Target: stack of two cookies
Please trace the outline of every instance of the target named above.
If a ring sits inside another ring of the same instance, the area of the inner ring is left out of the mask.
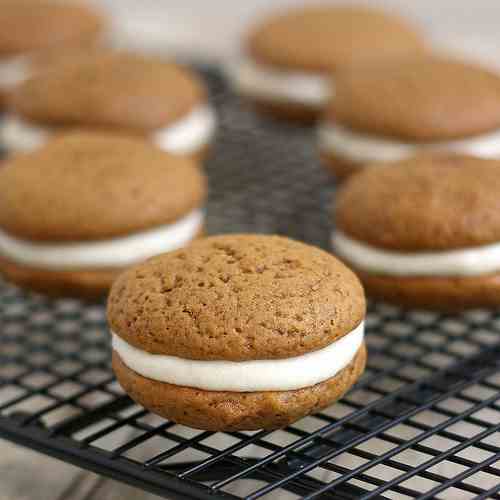
[[[113,134],[75,132],[52,140],[38,151],[11,157],[0,170],[0,272],[8,280],[24,287],[51,295],[70,295],[93,298],[105,293],[121,270],[154,255],[181,247],[202,234],[207,181],[198,166],[189,159],[168,154],[138,138]]]
[[[348,179],[336,195],[336,227],[332,239],[335,252],[357,271],[371,296],[412,307],[461,310],[472,307],[497,307],[500,303],[498,274],[500,270],[498,217],[500,185],[500,76],[480,67],[446,59],[433,58],[417,62],[345,71],[337,81],[337,95],[320,130],[320,146],[327,166],[342,180]]]
[[[208,152],[215,129],[216,117],[202,82],[190,72],[176,65],[132,54],[103,50],[79,52],[78,57],[58,59],[48,71],[40,71],[11,91],[8,98],[9,110],[0,127],[0,139],[10,155],[0,173],[0,271],[8,280],[28,288],[54,295],[100,296],[107,291],[120,270],[154,255],[181,247],[202,234],[207,182],[200,168],[200,161]]]
[[[428,51],[423,38],[411,25],[397,16],[377,9],[364,6],[323,6],[297,8],[271,15],[256,25],[245,40],[243,54],[239,61],[228,66],[228,74],[236,89],[247,99],[256,104],[259,109],[274,116],[306,122],[314,121],[319,118],[328,102],[336,96],[336,77],[345,67],[371,65],[390,60],[400,61],[409,58],[421,57]]]
[[[319,129],[319,148],[326,167],[341,181],[365,168],[375,167],[377,163],[405,160],[417,154],[432,154],[437,153],[467,155],[491,159],[500,159],[500,75],[475,64],[442,57],[433,56],[416,61],[390,62],[367,68],[353,68],[343,71],[336,79],[336,96],[329,104]]]
[[[134,400],[163,417],[197,428],[212,430],[234,430],[271,429],[283,427],[334,402],[359,378],[365,366],[364,326],[365,302],[362,287],[353,273],[327,252],[282,237],[247,235],[210,237],[196,242],[183,249],[156,257],[125,272],[113,285],[108,302],[108,317],[113,339],[113,367],[119,382]]]
[[[66,57],[52,64],[49,70],[40,72],[16,87],[9,95],[7,115],[0,127],[0,141],[6,151],[12,153],[26,153],[40,148],[52,137],[71,130],[110,131],[139,137],[172,154],[187,156],[199,161],[206,156],[215,132],[216,118],[203,84],[193,73],[172,63],[128,53],[104,50],[80,53],[72,58]]]
[[[56,59],[78,53],[92,50],[104,41],[106,21],[101,14],[83,3],[73,2],[62,2],[55,0],[2,0],[0,8],[0,107],[4,105],[8,95],[15,87]]]

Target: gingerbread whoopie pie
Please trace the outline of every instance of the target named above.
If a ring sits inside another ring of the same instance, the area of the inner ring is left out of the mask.
[[[155,59],[127,53],[108,52],[92,57],[83,57],[75,64],[57,64],[48,71],[39,73],[20,85],[10,94],[9,103],[10,111],[0,128],[0,139],[7,150],[13,152],[27,152],[42,146],[53,133],[75,129],[117,131],[143,137],[167,152],[199,158],[207,151],[215,130],[215,113],[208,100],[206,91],[202,83],[193,73],[174,64]]]
[[[12,157],[0,169],[0,273],[8,280],[21,286],[51,295],[98,296],[106,292],[114,279],[123,269],[157,254],[182,247],[202,233],[206,190],[205,179],[195,164],[189,159],[168,154],[140,139],[108,134],[75,133],[53,140],[38,151]]]
[[[365,64],[389,58],[399,59],[425,53],[426,49],[422,37],[405,21],[394,15],[373,8],[358,6],[323,6],[297,8],[284,12],[277,13],[263,20],[249,33],[244,48],[244,55],[238,63],[229,65],[228,70],[229,77],[241,94],[257,104],[259,108],[280,117],[308,121],[315,120],[335,90],[335,75],[339,69],[354,64]]]
[[[113,285],[108,300],[108,321],[112,332],[113,366],[117,379],[127,393],[137,402],[158,415],[195,428],[226,431],[280,428],[329,405],[342,396],[360,376],[364,369],[366,353],[363,335],[365,311],[365,301],[362,287],[355,275],[337,259],[322,250],[282,237],[258,235],[226,235],[200,239],[183,249],[158,256],[124,272]]]
[[[96,44],[102,39],[105,25],[104,18],[92,8],[80,2],[63,2],[56,0],[0,0],[0,104],[4,101],[8,92],[14,87],[29,77],[33,70],[33,58],[47,54],[71,48],[79,48]]]
[[[336,226],[332,236],[333,248],[336,254],[356,271],[370,296],[405,306],[446,310],[458,310],[475,307],[500,307],[500,176],[500,160],[491,160],[462,156],[430,156],[426,155],[396,162],[374,165],[349,179],[337,193],[335,208]]]
[[[336,95],[329,105],[319,131],[319,147],[327,168],[340,179],[362,169],[364,165],[406,159],[420,152],[442,152],[471,155],[488,158],[500,158],[500,76],[477,65],[444,58],[422,59],[347,70],[338,75],[336,82]]]

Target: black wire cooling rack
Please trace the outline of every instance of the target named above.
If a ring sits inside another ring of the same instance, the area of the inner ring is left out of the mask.
[[[93,471],[172,499],[330,498],[335,499],[500,499],[500,314],[489,311],[473,311],[457,316],[418,311],[405,312],[386,305],[371,305],[367,321],[368,367],[363,378],[341,401],[326,410],[279,431],[213,433],[191,429],[159,418],[133,403],[116,384],[109,366],[109,349],[103,304],[86,305],[74,300],[51,301],[0,283],[0,435],[7,439]],[[223,122],[218,142],[207,168],[212,186],[208,211],[209,232],[248,231],[277,232],[327,247],[330,228],[326,210],[334,189],[331,180],[322,171],[314,152],[314,139],[312,130],[270,122],[241,107],[215,75],[207,75]]]

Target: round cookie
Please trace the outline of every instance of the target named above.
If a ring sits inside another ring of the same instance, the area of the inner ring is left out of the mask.
[[[57,64],[47,71],[38,74],[15,89],[9,98],[10,112],[0,130],[0,138],[7,149],[13,151],[28,151],[38,148],[55,130],[76,128],[81,129],[118,131],[143,136],[162,149],[174,154],[198,156],[207,149],[215,130],[215,114],[208,102],[204,86],[193,73],[176,65],[138,55],[109,52],[94,56],[79,57],[78,64]]]
[[[500,158],[500,76],[477,65],[441,58],[421,59],[396,63],[391,62],[372,67],[348,69],[337,75],[335,99],[329,104],[319,131],[319,147],[327,168],[341,179],[363,168],[367,163],[397,161],[409,158],[419,152],[442,152],[471,155],[488,158]]]
[[[310,121],[315,119],[331,96],[337,71],[346,66],[371,63],[377,61],[394,58],[399,59],[423,54],[426,50],[422,39],[411,26],[397,16],[370,7],[326,6],[296,8],[270,16],[255,27],[247,38],[244,49],[245,55],[241,62],[229,68],[229,74],[238,90],[245,96],[258,104],[260,108],[279,117]]]
[[[198,168],[188,159],[167,154],[140,139],[112,134],[75,133],[53,140],[39,151],[10,158],[0,170],[0,272],[9,280],[22,286],[53,295],[99,296],[107,291],[115,277],[125,268],[159,253],[181,247],[202,233],[204,214],[203,207],[206,195],[206,182]]]
[[[338,192],[335,205],[336,227],[332,237],[333,248],[336,254],[356,270],[370,296],[410,307],[418,307],[442,310],[458,310],[474,307],[499,307],[500,301],[500,161],[461,156],[424,155],[394,163],[373,165],[348,180]]]
[[[19,83],[27,78],[32,71],[31,57],[35,55],[53,52],[63,49],[81,47],[95,44],[102,36],[105,24],[102,16],[88,6],[81,3],[67,3],[51,0],[0,0],[0,102],[4,102],[9,91]]]
[[[108,301],[108,319],[113,338],[113,366],[119,382],[133,399],[159,415],[196,428],[212,430],[245,430],[282,427],[335,401],[353,384],[363,371],[366,355],[363,338],[365,303],[362,287],[354,274],[336,259],[322,250],[281,237],[257,235],[227,235],[201,239],[181,250],[160,255],[123,273],[113,285]]]

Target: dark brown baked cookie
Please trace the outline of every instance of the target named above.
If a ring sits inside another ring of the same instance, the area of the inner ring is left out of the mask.
[[[500,181],[500,160],[486,160],[469,157],[433,156],[427,155],[392,164],[380,164],[349,179],[344,188],[338,192],[336,200],[336,226],[355,239],[381,249],[406,252],[435,251],[457,249],[490,244],[500,241]]]
[[[360,172],[364,169],[365,165],[345,158],[339,155],[336,155],[332,153],[321,152],[320,155],[325,168],[332,174],[333,174],[338,182],[342,182],[354,174]]]
[[[157,354],[167,354],[185,358],[206,360],[223,359],[237,361],[282,358],[300,355],[326,346],[352,330],[362,321],[365,313],[365,304],[361,286],[354,274],[341,263],[322,250],[286,238],[252,235],[229,235],[203,239],[184,249],[159,256],[129,270],[118,279],[109,298],[108,312],[110,328],[135,347]],[[169,334],[162,327],[167,321],[175,335]]]
[[[106,291],[123,266],[112,260],[107,266],[99,256],[99,266],[89,265],[91,252],[103,252],[94,245],[116,244],[116,239],[146,234],[142,231],[173,228],[181,221],[194,219],[189,226],[170,234],[169,239],[182,238],[188,240],[199,236],[203,229],[201,218],[196,215],[203,206],[206,194],[206,182],[198,168],[186,158],[171,156],[139,139],[108,134],[74,133],[54,140],[36,153],[14,156],[0,170],[0,272],[9,280],[25,287],[53,295],[96,296]],[[57,263],[46,264],[45,256],[40,263],[32,254],[47,245],[57,248],[57,252],[66,252],[75,246],[89,244],[95,247],[81,251],[87,255],[82,262],[73,266],[67,262],[59,267]],[[121,259],[135,263],[134,252],[147,252],[148,240],[143,240],[142,246],[124,241],[125,249],[120,250]],[[26,250],[11,249],[14,244],[31,247]],[[18,258],[17,251],[28,252],[29,257]],[[175,248],[186,243],[176,246],[175,241],[168,241]]]
[[[13,91],[9,103],[13,112],[26,120],[47,125],[55,125],[79,127],[95,127],[127,129],[137,132],[149,132],[163,128],[184,116],[198,106],[206,103],[207,97],[203,85],[193,74],[176,65],[153,59],[127,53],[104,53],[91,60],[87,60],[78,64],[65,64],[34,76]]]
[[[186,158],[169,155],[139,139],[111,134],[75,133],[57,139],[38,152],[15,156],[0,172],[0,228],[16,237],[34,241],[85,241],[112,238],[173,222],[203,204],[206,194],[206,186],[203,176],[195,165]]]
[[[342,72],[336,76],[336,93],[326,113],[326,120],[378,137],[391,137],[416,143],[423,142],[435,142],[473,136],[500,128],[500,76],[476,65],[452,60],[433,58],[420,59],[353,69]]]
[[[496,269],[494,261],[495,249],[489,246],[500,243],[500,161],[460,156],[433,156],[425,155],[393,164],[376,164],[349,179],[338,192],[335,205],[336,227],[333,239],[335,252],[356,270],[370,295],[407,306],[441,309],[458,309],[483,306],[491,307],[500,305],[500,260]],[[364,255],[339,243],[337,234],[342,234],[363,247]],[[373,255],[382,253],[393,265],[382,264],[379,256]],[[417,259],[425,259],[426,264],[414,265]],[[438,266],[430,273],[425,265]],[[407,259],[404,264],[396,261],[401,257]],[[484,267],[485,259],[490,263]],[[470,252],[464,258],[463,252]]]
[[[341,398],[363,373],[366,362],[366,347],[362,346],[351,363],[330,379],[307,388],[288,391],[237,392],[219,391],[206,391],[159,382],[143,377],[126,366],[117,353],[113,351],[113,369],[117,378],[124,389],[134,400],[162,417],[196,428],[215,431],[225,431],[271,429],[282,428],[312,413],[316,413]]]
[[[423,40],[411,26],[397,16],[375,9],[364,7],[315,6],[300,8],[272,16],[254,29],[247,42],[247,50],[250,56],[258,62],[275,67],[329,73],[347,65],[364,63],[385,58],[399,58],[424,53],[426,49]]]
[[[20,264],[6,258],[2,257],[0,252],[0,272],[6,280],[21,287],[53,297],[75,296],[90,300],[100,298],[106,294],[114,280],[123,272],[123,268],[62,270],[48,270]],[[193,239],[204,236],[204,229],[202,226]]]
[[[466,154],[486,158],[500,158],[500,147],[497,135],[500,131],[500,76],[475,65],[442,58],[431,57],[395,63],[389,62],[375,66],[351,68],[340,72],[336,77],[336,92],[327,109],[319,131],[319,147],[326,168],[342,179],[376,162],[399,161],[421,153]]]
[[[16,55],[62,47],[78,46],[93,42],[102,34],[105,22],[102,16],[94,10],[82,3],[47,0],[0,0],[0,57],[8,57]]]
[[[297,103],[280,103],[267,99],[246,97],[246,101],[259,112],[270,117],[280,120],[291,121],[306,125],[311,125],[315,123],[318,117],[318,110],[308,105]]]
[[[368,295],[384,301],[395,303],[408,308],[415,308],[430,309],[447,312],[458,312],[472,308],[492,308],[497,309],[500,305],[499,295],[500,291],[500,273],[489,274],[471,277],[396,277],[366,273],[361,271],[356,271],[362,281]]]
[[[245,43],[243,60],[240,65],[230,66],[228,74],[239,92],[247,99],[257,104],[257,108],[274,117],[309,124],[318,119],[327,103],[334,93],[335,74],[345,66],[370,64],[382,60],[421,56],[427,52],[423,39],[404,20],[380,10],[367,7],[311,6],[297,8],[271,15],[265,19],[250,32]]]
[[[146,355],[155,354],[167,355],[176,360],[206,362],[223,361],[238,365],[260,360],[286,360],[310,354],[341,341],[351,342],[349,334],[360,329],[365,313],[365,301],[360,282],[343,264],[322,250],[281,237],[252,235],[225,235],[198,240],[182,250],[161,255],[127,271],[114,282],[108,301],[108,321],[113,334]],[[313,385],[291,390],[216,390],[169,383],[142,375],[127,365],[127,361],[114,345],[113,364],[118,380],[131,397],[159,415],[193,427],[214,430],[276,428],[284,426],[335,401],[353,384],[363,371],[366,355],[361,336],[359,344],[352,344],[352,356],[339,371]]]

